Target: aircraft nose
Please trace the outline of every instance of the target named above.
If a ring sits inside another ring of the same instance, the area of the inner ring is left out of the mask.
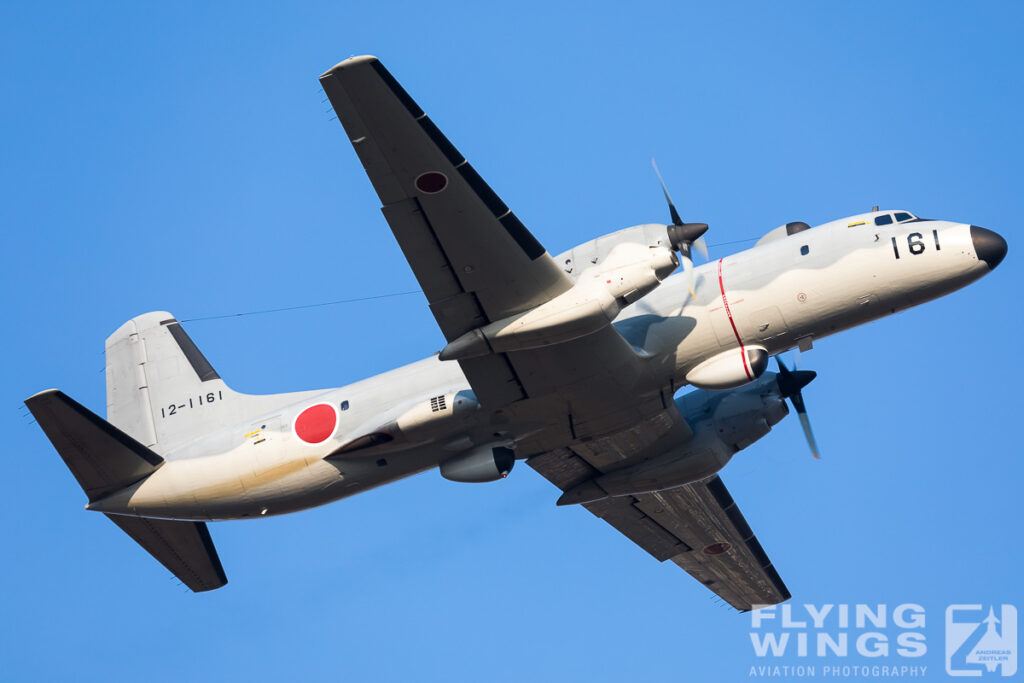
[[[986,262],[991,270],[1000,264],[1007,252],[1007,244],[1004,238],[994,231],[972,225],[970,225],[970,234],[978,259]]]

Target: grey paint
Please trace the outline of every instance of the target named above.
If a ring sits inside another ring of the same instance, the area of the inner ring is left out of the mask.
[[[722,488],[688,478],[712,476],[737,452],[765,435],[787,412],[774,372],[729,392],[698,391],[673,400],[689,370],[722,352],[763,347],[771,355],[949,293],[988,273],[1006,254],[1001,238],[959,222],[918,220],[879,227],[870,212],[789,234],[789,226],[776,227],[752,248],[696,268],[692,296],[684,274],[674,275],[592,334],[558,344],[446,362],[435,356],[337,389],[262,396],[234,393],[171,327],[167,312],[146,313],[121,326],[107,341],[108,421],[165,461],[158,469],[96,501],[89,509],[156,519],[204,521],[282,514],[337,500],[410,475],[498,448],[509,449],[565,490],[589,481],[610,496],[586,505],[659,559],[670,559],[737,606],[785,599],[789,594],[737,509],[722,503]],[[500,201],[374,57],[356,57],[328,71],[320,79],[382,203],[383,211],[449,342],[485,324],[533,309],[573,289],[587,271],[598,276],[616,246],[628,243],[657,246],[668,240],[666,225],[637,226],[588,242],[554,259],[537,249]],[[414,424],[409,412],[439,396],[471,395],[480,408],[430,422],[427,431],[390,432],[392,425]],[[331,406],[336,419],[330,436],[313,444],[302,439],[301,416],[317,403]],[[423,174],[442,174],[448,182],[416,183]],[[913,234],[934,235],[935,247],[915,243]],[[46,432],[61,452],[61,427]]]

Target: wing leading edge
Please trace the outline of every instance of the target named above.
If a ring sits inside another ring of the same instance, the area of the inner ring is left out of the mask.
[[[383,205],[382,210],[425,295],[446,340],[451,341],[476,328],[537,306],[572,287],[572,283],[543,247],[375,57],[363,56],[342,61],[319,78]],[[525,397],[524,390],[505,353],[459,361],[480,401],[499,406]]]

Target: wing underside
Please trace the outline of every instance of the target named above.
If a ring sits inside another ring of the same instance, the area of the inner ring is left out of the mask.
[[[570,289],[574,282],[378,60],[363,55],[339,63],[319,79],[381,201],[383,213],[428,300],[430,309],[449,343],[470,331],[535,307]],[[492,408],[551,393],[554,386],[562,396],[571,393],[573,382],[619,373],[604,389],[607,394],[627,385],[637,374],[635,352],[610,325],[585,339],[534,350],[498,353],[458,361],[478,400]],[[596,386],[589,385],[579,393],[594,395]]]
[[[382,203],[382,211],[429,302],[430,308],[448,342],[473,330],[539,305],[573,287],[569,277],[379,61],[364,55],[339,63],[319,79]],[[642,371],[640,357],[611,325],[587,337],[542,348],[489,355],[457,361],[481,403],[492,409],[530,398],[550,397],[540,405],[547,423],[562,421],[576,443],[571,450],[562,448],[529,458],[528,463],[563,490],[671,445],[683,443],[692,435],[666,393],[637,396],[632,385]],[[586,505],[589,509],[660,560],[670,559],[739,609],[786,600],[790,596],[718,477],[670,491],[607,499]],[[544,452],[551,434],[542,433],[520,447],[527,452]]]
[[[319,78],[383,205],[381,209],[429,302],[431,310],[448,342],[479,327],[533,307],[569,289],[573,285],[551,256],[375,57],[357,57],[342,62]],[[480,400],[496,406],[524,398],[525,393],[504,353],[460,362]]]
[[[710,479],[665,491],[607,498],[583,505],[593,514],[602,519],[660,561],[671,560],[735,608],[748,611],[758,605],[776,604],[791,598],[788,590],[719,477],[715,476]],[[553,483],[565,490],[600,473],[592,464],[570,449],[560,449],[528,459],[527,463]]]

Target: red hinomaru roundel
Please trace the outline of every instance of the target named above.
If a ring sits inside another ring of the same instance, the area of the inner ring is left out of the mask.
[[[297,436],[304,442],[311,444],[319,444],[330,438],[334,433],[338,420],[337,410],[332,404],[322,403],[305,408],[294,420],[294,429]]]
[[[731,549],[731,544],[724,542],[717,543],[711,544],[703,548],[703,552],[708,555],[716,555],[724,553]]]

